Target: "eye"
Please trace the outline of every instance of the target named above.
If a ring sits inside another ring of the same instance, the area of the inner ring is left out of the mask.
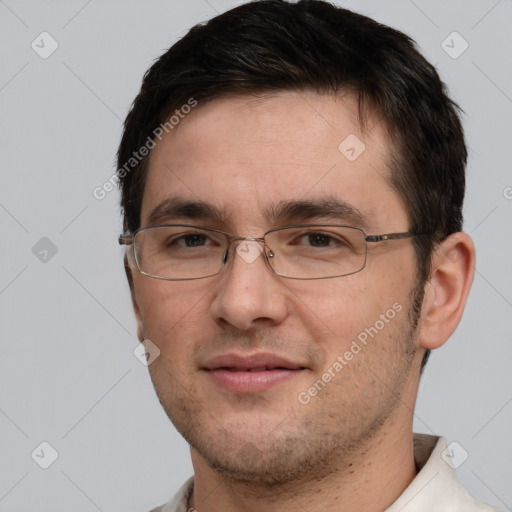
[[[168,227],[156,228],[147,232],[147,245],[151,250],[158,251],[165,253],[181,254],[183,258],[187,254],[194,254],[196,255],[210,253],[224,247],[227,242],[222,234],[197,228],[175,227]]]
[[[210,240],[206,235],[199,233],[190,233],[192,234],[187,234],[176,237],[168,241],[168,246],[176,245],[182,247],[200,247],[206,245]]]
[[[308,244],[314,247],[326,247],[331,245],[335,242],[332,236],[321,233],[310,233],[304,236],[308,239],[307,240]]]
[[[340,247],[347,246],[347,242],[341,237],[333,235],[328,233],[322,232],[309,232],[301,234],[292,241],[292,245],[301,245],[315,248],[332,247]]]

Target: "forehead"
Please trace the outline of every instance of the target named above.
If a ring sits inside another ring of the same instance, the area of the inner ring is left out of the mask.
[[[288,202],[341,202],[359,213],[368,226],[376,226],[381,222],[405,215],[402,203],[387,182],[390,149],[383,124],[370,117],[363,132],[359,122],[357,101],[351,96],[319,95],[315,93],[286,91],[269,95],[224,97],[192,110],[155,146],[150,155],[141,216],[142,225],[146,225],[153,211],[169,199],[210,204],[222,223],[236,229],[238,225],[268,229],[270,220],[268,213]]]

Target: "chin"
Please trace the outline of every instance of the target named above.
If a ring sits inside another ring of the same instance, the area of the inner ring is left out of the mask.
[[[262,429],[262,424],[233,422],[224,428],[217,425],[200,423],[206,418],[199,416],[194,428],[187,428],[177,422],[177,428],[190,445],[192,449],[194,465],[200,459],[220,475],[227,479],[252,487],[271,488],[294,482],[320,478],[332,471],[333,458],[340,455],[339,436],[327,431],[318,436],[312,436],[306,425],[298,426],[285,425],[282,419]]]
[[[280,441],[279,446],[274,443],[270,447],[265,443],[244,442],[239,449],[223,449],[219,446],[204,450],[204,446],[193,447],[197,454],[205,460],[209,466],[225,478],[253,487],[258,486],[267,488],[276,487],[304,478],[311,470],[319,471],[317,466],[311,463],[311,458],[305,456],[302,450],[297,450],[297,439],[289,439]]]

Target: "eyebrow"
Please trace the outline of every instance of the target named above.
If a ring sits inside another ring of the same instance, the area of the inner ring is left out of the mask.
[[[344,201],[336,198],[325,198],[316,200],[283,201],[267,208],[266,215],[267,219],[272,223],[282,223],[289,222],[300,223],[311,222],[317,219],[333,220],[356,227],[365,228],[369,226],[368,221],[364,215],[355,207]]]
[[[170,197],[163,201],[151,211],[148,217],[148,226],[158,225],[169,221],[181,219],[194,220],[205,219],[212,219],[225,220],[222,211],[212,204],[202,201],[193,201],[175,197]]]
[[[274,205],[270,205],[264,212],[265,217],[271,225],[290,223],[305,223],[312,222],[316,219],[337,221],[355,227],[368,228],[369,224],[367,219],[357,208],[342,200],[335,198],[324,198],[316,200],[306,200],[282,201]],[[177,197],[171,197],[164,200],[152,210],[148,217],[148,226],[160,225],[170,221],[185,220],[214,220],[224,224],[228,224],[228,216],[223,211],[213,204],[199,200],[188,200]]]

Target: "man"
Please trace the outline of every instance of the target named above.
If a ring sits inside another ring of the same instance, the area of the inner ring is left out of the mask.
[[[472,281],[475,257],[471,238],[461,231],[466,148],[456,105],[449,98],[434,68],[420,55],[406,35],[359,15],[321,1],[286,2],[272,0],[247,3],[194,28],[151,67],[127,118],[118,156],[125,230],[119,241],[128,246],[125,262],[141,342],[145,344],[152,381],[167,415],[190,445],[195,475],[161,511],[268,511],[309,510],[377,511],[496,510],[475,500],[456,482],[453,470],[443,459],[444,439],[412,433],[412,421],[420,374],[430,351],[445,343],[459,323]]]

